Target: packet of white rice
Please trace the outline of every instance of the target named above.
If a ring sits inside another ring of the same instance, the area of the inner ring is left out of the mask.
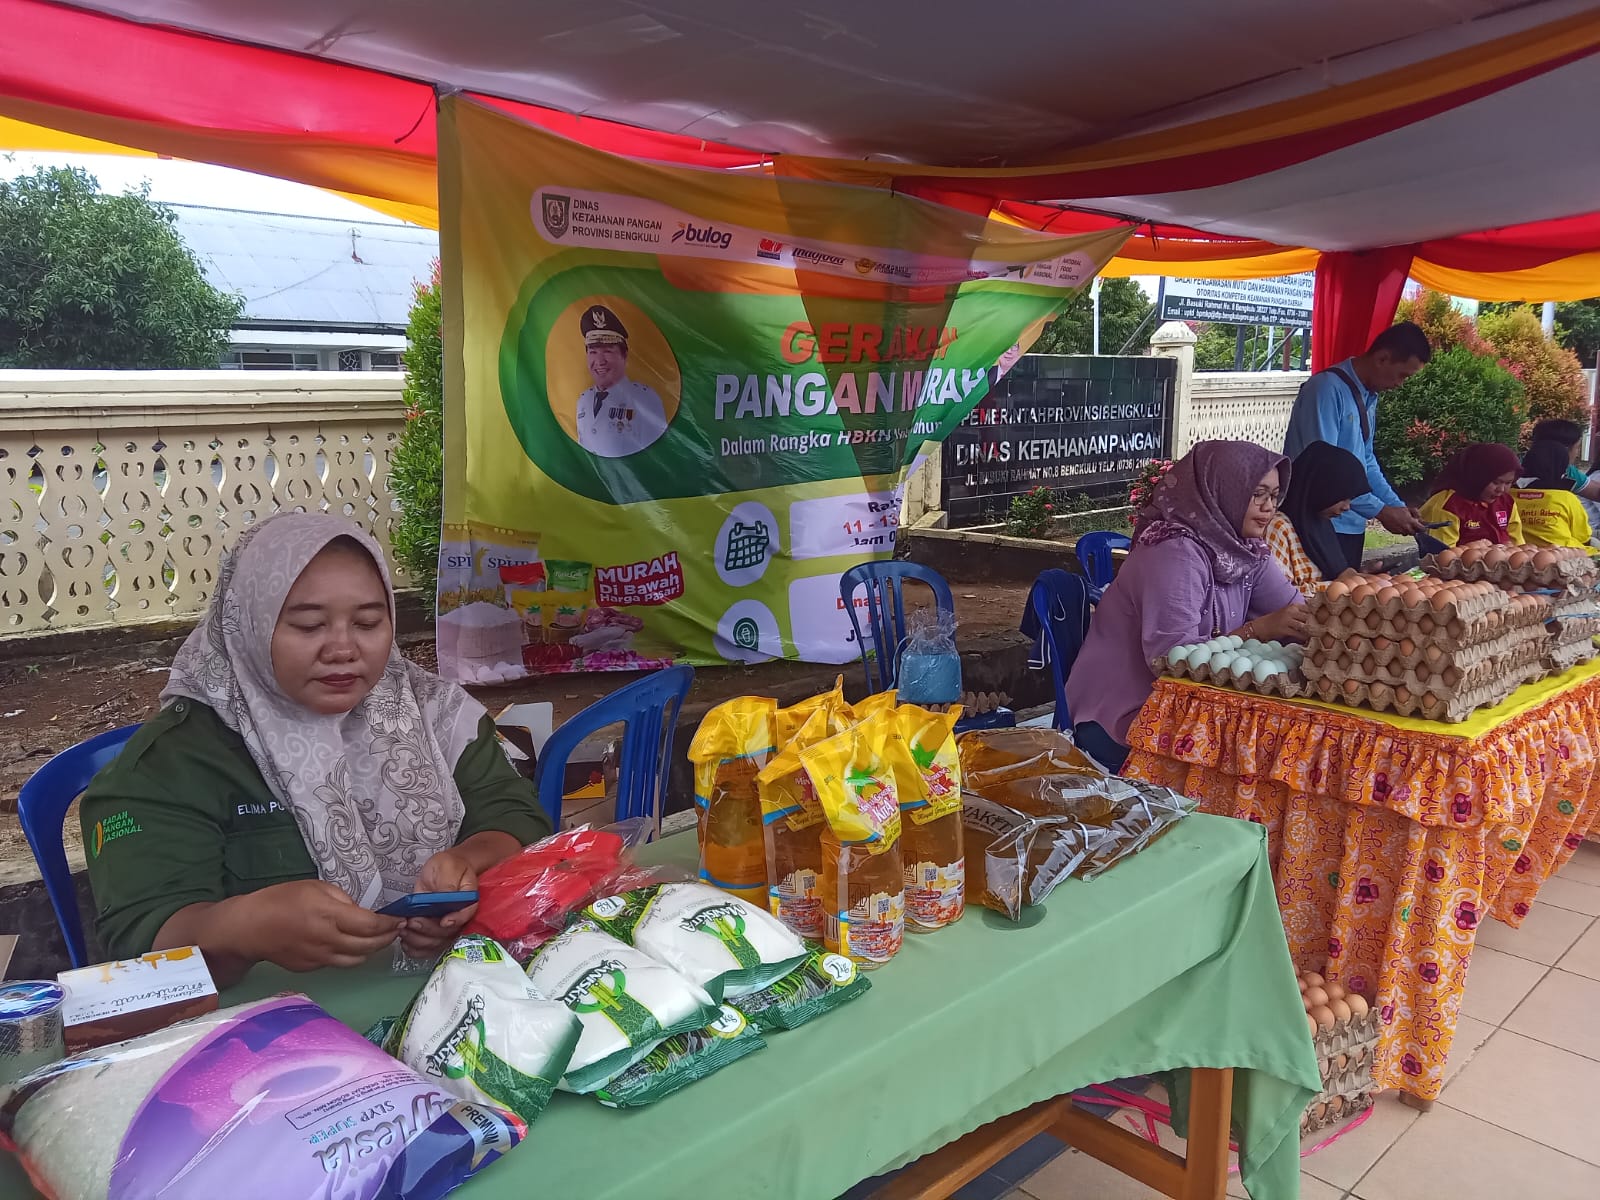
[[[601,1104],[610,1107],[636,1107],[654,1102],[766,1046],[752,1023],[731,1006],[723,1005],[716,1020],[702,1029],[677,1034],[661,1042],[644,1057],[594,1093]]]
[[[543,1109],[567,1067],[581,1035],[581,1021],[566,1006],[541,994],[503,947],[483,935],[465,935],[442,956],[426,983],[383,1040],[383,1048],[425,1078],[435,1079],[460,1098],[505,1108],[531,1124]]]
[[[677,972],[615,938],[593,922],[583,918],[542,946],[528,962],[525,970],[535,989],[559,1000],[576,1013],[583,1027],[579,1042],[559,1086],[568,1092],[587,1093],[602,1087],[671,1036],[703,1028],[718,1017],[718,1004],[703,990]]]
[[[220,1010],[160,1031],[69,1057],[0,1090],[0,1143],[17,1153],[42,1192],[58,1200],[122,1200],[134,1197],[270,1197],[274,1200],[437,1200],[522,1141],[527,1127],[516,1115],[493,1106],[465,1101],[384,1053],[302,995],[287,995]]]
[[[716,1001],[731,1000],[762,989],[784,977],[806,960],[807,948],[800,938],[768,912],[731,894],[698,882],[653,885],[596,901],[584,910],[586,915],[622,940],[676,970],[706,990]]]

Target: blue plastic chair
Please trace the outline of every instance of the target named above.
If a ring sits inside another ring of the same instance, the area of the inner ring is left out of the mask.
[[[1131,539],[1123,534],[1106,531],[1086,533],[1078,538],[1076,544],[1076,554],[1090,585],[1090,604],[1097,604],[1104,591],[1115,578],[1113,551],[1118,549],[1125,550],[1131,547]]]
[[[1084,577],[1061,569],[1042,572],[1031,588],[1021,631],[1035,638],[1035,652],[1029,659],[1029,668],[1051,670],[1056,704],[1053,725],[1057,730],[1071,730],[1072,723],[1065,691],[1065,682],[1082,647],[1088,630],[1091,612],[1091,588]]]
[[[615,820],[643,817],[657,819],[666,794],[672,758],[667,747],[676,727],[681,707],[694,679],[693,667],[682,665],[659,671],[634,682],[582,710],[555,730],[538,753],[535,774],[539,800],[559,830],[566,769],[570,756],[584,739],[610,726],[624,723]]]
[[[136,724],[104,732],[54,755],[23,784],[18,797],[19,819],[40,871],[74,968],[87,965],[88,960],[75,889],[63,844],[63,827],[69,807],[101,769],[114,760],[140,726]]]
[[[857,644],[860,648],[869,691],[875,693],[892,689],[897,683],[900,651],[906,639],[906,625],[902,586],[907,579],[923,583],[932,590],[938,611],[954,615],[953,597],[948,584],[937,572],[920,564],[898,561],[880,561],[860,564],[843,572],[840,583],[841,599],[849,616]],[[866,603],[871,644],[863,637],[855,599],[856,591],[865,585]]]

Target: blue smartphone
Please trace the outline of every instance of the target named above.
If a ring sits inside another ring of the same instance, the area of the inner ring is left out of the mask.
[[[403,897],[378,910],[379,914],[402,918],[439,918],[476,903],[478,899],[477,891],[417,893]]]

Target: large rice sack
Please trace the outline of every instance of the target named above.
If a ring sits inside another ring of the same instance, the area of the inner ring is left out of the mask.
[[[522,1140],[527,1128],[517,1117],[494,1107],[462,1101],[438,1084],[427,1081],[302,996],[291,995],[223,1009],[155,1033],[70,1057],[0,1090],[0,1140],[18,1155],[39,1189],[55,1200],[217,1200],[433,1200],[444,1195]]]

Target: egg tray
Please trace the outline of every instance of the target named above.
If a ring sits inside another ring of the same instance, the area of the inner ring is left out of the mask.
[[[1435,619],[1471,621],[1490,611],[1504,608],[1508,601],[1507,594],[1497,590],[1459,600],[1447,600],[1441,608],[1435,608],[1428,600],[1408,607],[1397,597],[1381,603],[1375,596],[1368,596],[1357,602],[1345,596],[1330,600],[1325,589],[1310,603],[1312,620],[1319,624],[1331,624],[1342,614],[1354,614],[1363,620],[1375,611],[1381,618],[1392,620],[1403,613],[1412,618],[1427,615]],[[1403,587],[1409,582],[1400,576],[1391,586]]]
[[[1364,660],[1370,654],[1379,665],[1400,664],[1400,670],[1414,670],[1424,674],[1439,674],[1451,666],[1466,671],[1505,654],[1527,641],[1541,642],[1545,636],[1545,624],[1529,624],[1503,630],[1492,639],[1465,646],[1445,646],[1432,639],[1414,640],[1413,651],[1403,652],[1400,640],[1384,639],[1389,643],[1379,648],[1362,630],[1361,639],[1356,649],[1351,649],[1345,638],[1331,632],[1316,635],[1308,644],[1302,670],[1311,678],[1314,672],[1329,674],[1328,663],[1318,667],[1313,661],[1315,653],[1321,651],[1337,657],[1349,656],[1356,661]]]
[[[1301,1129],[1303,1134],[1355,1115],[1371,1105],[1376,1093],[1372,1073],[1379,1036],[1379,1013],[1372,1007],[1365,1015],[1334,1023],[1332,1030],[1320,1031],[1313,1039],[1323,1087],[1307,1106],[1302,1116]]]
[[[1238,675],[1226,668],[1214,672],[1206,662],[1194,668],[1187,665],[1173,666],[1165,657],[1154,660],[1152,665],[1158,674],[1259,694],[1292,699],[1306,695],[1305,678],[1299,669],[1278,673],[1258,682],[1251,671]]]
[[[1542,624],[1549,614],[1548,606],[1528,604],[1490,610],[1470,619],[1450,618],[1435,624],[1436,613],[1415,614],[1428,619],[1431,628],[1422,628],[1408,617],[1381,619],[1375,629],[1359,616],[1348,617],[1338,616],[1330,621],[1319,621],[1313,616],[1311,636],[1330,634],[1342,639],[1353,633],[1369,638],[1383,637],[1396,642],[1409,638],[1419,644],[1430,643],[1449,650],[1494,640],[1508,630]],[[1456,632],[1451,632],[1448,625],[1453,621],[1460,621]]]
[[[1600,654],[1600,646],[1596,646],[1592,639],[1581,639],[1566,644],[1553,646],[1548,649],[1543,657],[1542,661],[1547,673],[1553,674],[1562,672],[1574,666],[1591,661]]]
[[[1370,673],[1362,666],[1367,656],[1357,652],[1341,651],[1340,656],[1319,666],[1308,659],[1302,669],[1309,683],[1328,680],[1341,684],[1347,679],[1405,687],[1416,693],[1432,691],[1439,695],[1463,693],[1493,683],[1508,670],[1537,663],[1550,647],[1547,637],[1520,632],[1517,639],[1495,655],[1463,668],[1446,660],[1435,666],[1424,663],[1412,665],[1398,659],[1376,665]]]
[[[1594,561],[1587,558],[1571,558],[1537,569],[1530,562],[1514,568],[1503,562],[1490,566],[1481,561],[1466,565],[1459,558],[1442,567],[1436,554],[1422,558],[1419,565],[1427,573],[1446,580],[1471,582],[1488,581],[1502,586],[1513,585],[1559,588],[1582,586],[1586,578],[1591,585],[1596,575]]]
[[[1383,704],[1372,702],[1369,684],[1358,680],[1337,681],[1326,678],[1307,682],[1308,693],[1318,699],[1350,707],[1360,706],[1376,711],[1395,712],[1403,716],[1450,723],[1462,721],[1478,708],[1499,703],[1525,683],[1545,676],[1546,670],[1541,661],[1525,666],[1511,669],[1493,682],[1467,690],[1445,694],[1439,687],[1431,688],[1436,698],[1431,704],[1425,703],[1421,694],[1414,693],[1402,704],[1390,698]],[[1345,683],[1354,683],[1354,690],[1346,691]]]
[[[1600,635],[1600,616],[1584,616],[1552,622],[1547,628],[1548,632],[1546,640],[1547,648],[1559,647],[1592,640],[1595,636]]]

